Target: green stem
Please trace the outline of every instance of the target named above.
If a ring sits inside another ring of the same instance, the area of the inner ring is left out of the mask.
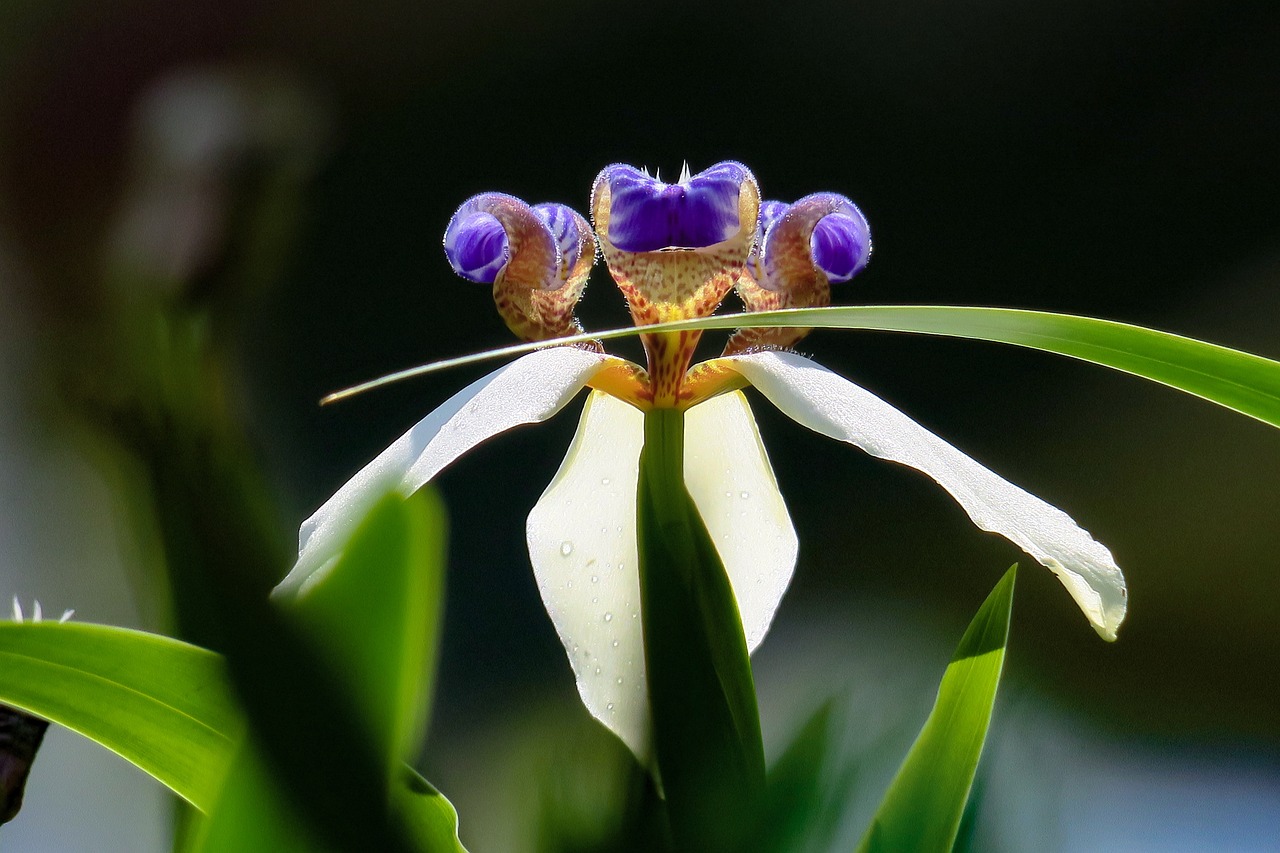
[[[684,413],[671,409],[655,409],[645,415],[645,443],[640,462],[637,515],[642,619],[656,763],[669,810],[673,834],[681,849],[707,851],[742,849],[753,826],[764,791],[765,769],[755,692],[740,614],[725,568],[683,481]]]

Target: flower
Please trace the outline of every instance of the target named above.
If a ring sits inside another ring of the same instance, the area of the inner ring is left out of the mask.
[[[691,364],[700,331],[641,334],[648,362],[644,367],[607,354],[599,345],[547,347],[502,367],[453,396],[374,459],[301,526],[299,560],[280,588],[300,591],[331,564],[371,502],[390,489],[410,494],[479,442],[518,425],[546,420],[566,406],[584,386],[591,389],[566,459],[527,519],[527,542],[540,593],[569,657],[584,705],[640,757],[646,755],[648,726],[635,521],[637,480],[644,411],[665,406],[685,411],[684,480],[722,559],[735,594],[749,651],[761,643],[794,570],[798,542],[743,390],[748,384],[800,425],[925,473],[947,489],[980,529],[1004,535],[1057,575],[1101,637],[1113,640],[1126,608],[1124,580],[1109,551],[1059,510],[992,473],[869,392],[791,350],[808,329],[747,329],[734,333],[720,358]],[[595,254],[595,242],[637,325],[711,315],[733,289],[749,311],[830,305],[830,284],[851,279],[866,266],[872,248],[867,220],[849,199],[833,193],[812,194],[792,204],[762,200],[753,174],[739,162],[722,162],[694,176],[685,169],[675,185],[621,163],[602,170],[594,184],[591,206],[596,241],[582,217],[563,205],[534,205],[500,194],[481,194],[461,205],[445,232],[445,254],[458,275],[492,285],[499,312],[513,332],[529,341],[544,341],[581,331],[573,313]]]

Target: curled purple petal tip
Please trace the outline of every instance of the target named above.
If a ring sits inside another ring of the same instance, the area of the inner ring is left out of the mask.
[[[810,241],[811,252],[815,264],[832,283],[848,281],[865,268],[869,260],[871,245],[869,230],[866,220],[856,208],[850,205],[852,212],[834,213],[822,218],[815,226]]]
[[[462,278],[479,283],[491,284],[508,260],[508,241],[504,228],[493,215],[475,210],[473,203],[469,202],[459,208],[450,222],[444,237],[444,247],[447,258],[454,271]]]
[[[672,248],[700,248],[716,244],[731,238],[739,232],[739,195],[744,181],[753,180],[748,170],[741,164],[725,161],[675,184],[666,184],[633,167],[621,164],[609,167],[601,173],[600,179],[609,182],[611,205],[607,238],[620,250],[632,252],[644,252]]]
[[[568,268],[573,266],[579,258],[582,244],[582,235],[579,230],[578,224],[580,217],[571,207],[557,203],[541,203],[531,207],[534,213],[548,229],[558,245],[562,266]]]

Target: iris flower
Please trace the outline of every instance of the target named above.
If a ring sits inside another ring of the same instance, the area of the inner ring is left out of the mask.
[[[685,484],[715,543],[736,597],[749,651],[762,642],[794,570],[798,541],[745,395],[747,385],[802,426],[925,473],[950,493],[980,529],[1003,535],[1056,574],[1102,638],[1113,639],[1126,611],[1124,580],[1109,551],[1061,511],[989,471],[866,390],[792,350],[807,329],[745,329],[733,334],[720,357],[692,364],[700,330],[640,334],[648,362],[642,366],[606,353],[600,345],[549,346],[524,356],[467,386],[418,423],[351,479],[301,526],[299,560],[280,588],[299,591],[324,573],[372,502],[390,490],[410,495],[476,444],[516,426],[548,420],[589,387],[578,430],[559,471],[527,518],[527,544],[539,590],[575,673],[579,693],[588,710],[643,759],[649,732],[636,531],[638,461],[642,447],[644,411],[665,406],[685,412]],[[709,316],[734,289],[748,311],[829,305],[832,284],[849,280],[866,266],[872,248],[867,220],[849,199],[833,193],[812,194],[792,204],[762,200],[755,177],[739,162],[724,162],[670,185],[628,165],[609,165],[595,180],[591,202],[594,234],[583,216],[560,204],[529,205],[507,194],[478,194],[459,207],[444,235],[446,257],[460,277],[491,285],[498,310],[512,331],[528,341],[547,341],[582,332],[573,312],[599,250],[637,325]]]

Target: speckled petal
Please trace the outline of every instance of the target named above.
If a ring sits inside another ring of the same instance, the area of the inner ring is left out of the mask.
[[[573,313],[595,258],[594,239],[586,219],[566,206],[549,203],[531,207],[518,198],[498,193],[474,195],[457,210],[446,231],[443,245],[450,264],[459,275],[472,281],[492,283],[496,307],[510,329],[518,336],[529,341],[546,340],[582,331]]]
[[[994,474],[871,393],[811,361],[792,353],[764,352],[724,360],[727,365],[741,373],[780,410],[799,423],[819,433],[856,445],[870,454],[915,468],[934,479],[955,498],[979,529],[1001,534],[1048,568],[1059,578],[1101,637],[1113,641],[1127,609],[1125,581],[1109,550],[1060,510]]]
[[[739,279],[735,289],[749,312],[793,308],[824,307],[831,303],[830,282],[848,280],[865,267],[870,257],[871,245],[869,227],[864,216],[848,198],[834,193],[817,193],[801,199],[778,215],[775,207],[769,211],[773,221],[765,226],[757,260],[750,268],[753,275]],[[746,329],[736,332],[725,347],[725,355],[731,355],[762,348],[786,349],[792,347],[810,331],[804,328]]]
[[[275,591],[281,594],[298,592],[340,554],[355,527],[377,500],[393,490],[408,496],[432,479],[437,473],[473,447],[491,437],[519,425],[544,421],[562,409],[606,362],[606,357],[574,348],[558,347],[531,353],[467,386],[409,430],[347,482],[300,527],[298,561]]]

